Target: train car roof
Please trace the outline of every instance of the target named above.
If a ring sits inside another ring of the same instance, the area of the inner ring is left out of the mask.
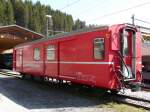
[[[20,44],[14,47],[20,47],[28,45],[35,43],[42,42],[44,42],[48,40],[54,40],[68,38],[68,36],[78,35],[84,33],[95,31],[100,30],[104,30],[105,28],[105,30],[109,28],[111,26],[109,25],[100,25],[102,26],[95,27],[85,28],[75,31],[67,32],[59,34],[54,35],[52,36],[39,39],[25,43]],[[128,23],[122,23],[124,24],[120,24],[110,25],[113,26],[117,26],[115,25],[120,26],[124,25],[130,27],[135,28],[137,27],[132,24]]]
[[[103,26],[89,28],[86,28],[75,31],[62,33],[61,34],[57,34],[49,37],[41,38],[43,39],[38,39],[33,41],[20,44],[14,47],[19,47],[27,45],[34,43],[43,42],[49,40],[54,40],[63,38],[67,38],[68,36],[77,35],[83,33],[91,32],[94,31],[108,29],[109,26],[107,25],[105,25]]]

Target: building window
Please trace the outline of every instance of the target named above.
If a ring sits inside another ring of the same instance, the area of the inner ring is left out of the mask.
[[[34,51],[34,60],[40,60],[40,48],[35,48]]]
[[[47,48],[47,60],[55,60],[55,47],[53,45],[49,45]]]
[[[104,59],[104,38],[96,38],[94,41],[94,58],[97,59]]]

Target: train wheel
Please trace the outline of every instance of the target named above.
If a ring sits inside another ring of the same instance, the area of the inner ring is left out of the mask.
[[[34,80],[34,76],[32,75],[30,75],[29,79],[32,80]]]
[[[45,77],[41,76],[40,77],[40,81],[43,82],[45,81]]]
[[[115,95],[120,91],[116,90],[110,90],[110,91],[112,95]]]
[[[44,76],[35,76],[31,75],[31,79],[39,82],[44,82],[45,79]]]
[[[58,80],[59,84],[62,84],[63,82],[63,80]]]
[[[24,74],[19,75],[21,76],[21,79],[25,79],[26,75]]]

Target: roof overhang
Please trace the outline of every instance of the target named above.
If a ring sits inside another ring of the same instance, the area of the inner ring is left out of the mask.
[[[145,36],[150,36],[150,28],[141,26],[138,26],[138,28],[139,28],[142,35]]]
[[[45,36],[41,34],[30,30],[26,28],[20,27],[22,26],[14,25],[9,25],[7,26],[1,26],[0,29],[0,34],[5,33],[6,34],[7,33],[19,36],[24,37],[35,39],[43,38]]]
[[[22,26],[14,25],[10,25],[6,26],[0,26],[0,53],[4,51],[5,50],[10,49],[19,44],[22,43],[35,40],[39,39],[44,37],[45,36],[41,34],[30,30],[26,28],[20,27]]]

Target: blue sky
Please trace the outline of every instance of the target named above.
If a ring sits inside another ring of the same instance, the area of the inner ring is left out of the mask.
[[[145,20],[150,22],[150,14],[149,16],[150,10],[150,0],[31,0],[34,2],[39,1],[43,4],[49,5],[54,9],[58,9],[62,11],[72,15],[74,19],[76,19],[78,18],[82,20],[86,21],[87,24],[99,24],[97,25],[104,24],[110,24],[123,23],[127,23],[127,22],[131,23],[131,18],[132,14],[135,14],[135,17],[139,19]],[[141,22],[136,21],[135,20],[136,24],[147,26],[149,26],[150,28],[150,24],[145,24]],[[132,7],[136,7],[137,8],[132,8]],[[125,9],[129,9],[130,10],[128,10]],[[118,12],[120,13],[115,13]],[[71,5],[72,4],[74,5]],[[141,4],[143,5],[140,5]]]

